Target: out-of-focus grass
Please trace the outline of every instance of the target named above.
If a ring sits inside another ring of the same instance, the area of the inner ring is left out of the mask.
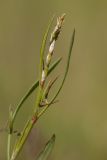
[[[107,23],[106,19],[107,11],[107,2],[103,0],[101,1],[84,1],[69,1],[62,0],[56,1],[37,1],[22,0],[16,1],[9,1],[5,0],[0,2],[0,80],[0,124],[1,128],[6,122],[8,113],[8,108],[10,104],[14,107],[14,106],[32,83],[38,74],[36,68],[38,64],[40,43],[48,21],[53,14],[54,13],[60,13],[65,12],[67,15],[62,36],[57,46],[56,53],[61,56],[66,55],[69,44],[69,39],[74,25],[76,29],[76,37],[73,51],[71,69],[60,99],[62,100],[54,107],[49,110],[47,115],[43,116],[35,130],[33,131],[25,149],[26,156],[25,157],[27,160],[31,156],[29,151],[33,152],[33,156],[37,149],[38,150],[36,145],[39,144],[39,149],[41,149],[42,145],[45,141],[45,137],[49,137],[54,131],[57,136],[55,149],[52,156],[52,159],[71,159],[78,160],[91,159],[98,160],[107,158],[106,148],[107,148],[107,107],[107,70],[107,61],[106,63],[107,55],[107,48],[106,44],[107,40]],[[5,159],[6,133],[0,133],[0,151],[1,149],[0,159]],[[24,111],[17,123],[17,126],[24,123],[24,116],[27,116],[32,105],[35,99],[34,95],[26,106],[26,114]],[[62,71],[65,67],[60,67],[58,72]],[[35,144],[31,143],[35,140]],[[29,144],[33,144],[32,148]],[[65,61],[61,63],[65,64]]]

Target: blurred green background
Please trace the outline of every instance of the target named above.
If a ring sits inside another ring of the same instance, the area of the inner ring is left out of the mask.
[[[62,92],[59,97],[59,103],[55,104],[54,107],[50,108],[47,113],[42,117],[33,130],[21,154],[18,159],[22,160],[24,158],[27,160],[31,160],[41,150],[43,146],[53,133],[55,133],[57,138],[55,147],[49,160],[106,160],[107,158],[107,0],[57,0],[52,1],[50,0],[38,0],[40,1],[32,0],[0,0],[0,127],[2,128],[5,124],[8,118],[8,109],[10,105],[14,108],[22,96],[35,80],[38,75],[39,53],[42,38],[43,34],[46,29],[49,20],[55,12],[57,16],[63,13],[67,14],[62,33],[57,43],[54,58],[61,56],[63,57],[63,61],[55,74],[63,74],[71,35],[74,27],[76,28],[76,33],[75,42],[73,50],[69,74]],[[36,93],[25,103],[23,108],[17,118],[16,129],[20,131],[24,124],[26,119],[30,114],[34,105]],[[0,136],[0,160],[6,159],[6,143],[7,133],[1,131]],[[55,20],[53,26],[54,26],[56,22]],[[15,134],[13,138],[16,138]]]

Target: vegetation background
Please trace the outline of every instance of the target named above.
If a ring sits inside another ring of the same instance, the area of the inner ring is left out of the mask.
[[[59,97],[60,101],[51,108],[48,111],[39,121],[30,136],[22,153],[18,159],[22,160],[24,158],[27,160],[31,160],[42,148],[45,142],[50,138],[53,133],[56,133],[57,138],[55,147],[50,159],[53,160],[91,160],[103,160],[107,159],[107,1],[105,0],[53,0],[55,1],[47,0],[41,0],[37,1],[33,0],[0,0],[0,128],[5,125],[8,118],[8,109],[11,104],[14,109],[15,106],[26,91],[36,79],[38,74],[39,51],[43,34],[46,29],[48,23],[54,12],[58,16],[64,12],[67,14],[62,33],[57,43],[54,57],[63,56],[63,61],[57,71],[59,74],[63,74],[64,66],[71,36],[74,26],[76,29],[76,35],[69,74],[62,92]],[[24,106],[21,113],[17,119],[16,128],[20,131],[25,122],[26,117],[29,116],[34,105],[36,94],[34,94]],[[6,142],[7,134],[4,132],[0,132],[0,159],[6,159]]]

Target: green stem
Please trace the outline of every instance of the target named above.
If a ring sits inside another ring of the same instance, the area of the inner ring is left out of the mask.
[[[30,118],[26,124],[24,129],[21,135],[21,136],[15,146],[13,152],[12,156],[10,160],[15,160],[19,154],[21,150],[29,135],[31,131],[37,120],[34,114],[33,117],[31,119]]]
[[[7,146],[7,160],[10,160],[10,148],[11,144],[10,146],[11,142],[11,133],[8,133],[8,137]]]

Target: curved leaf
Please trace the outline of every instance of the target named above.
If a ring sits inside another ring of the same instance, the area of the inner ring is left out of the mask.
[[[55,135],[53,135],[49,141],[47,143],[42,151],[39,155],[37,159],[35,160],[47,160],[53,149],[55,142]]]

